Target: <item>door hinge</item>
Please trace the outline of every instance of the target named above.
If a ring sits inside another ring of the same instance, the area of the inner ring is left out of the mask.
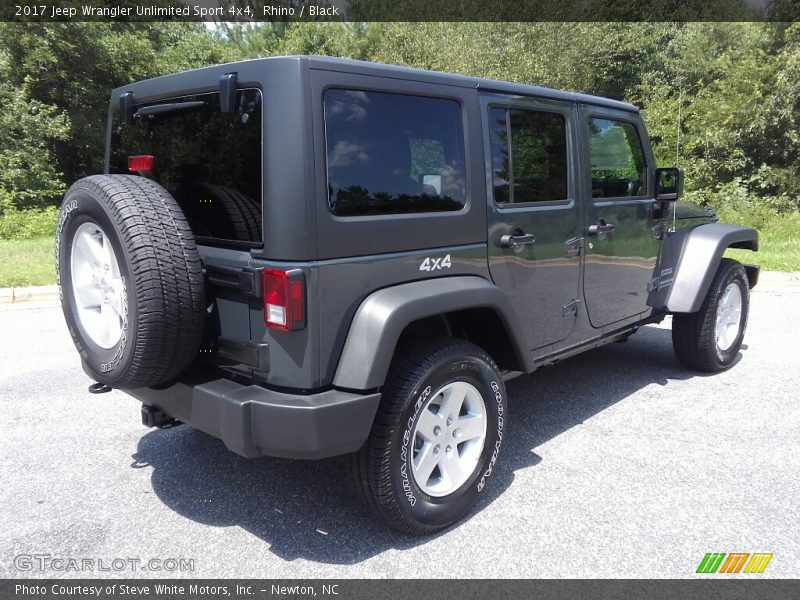
[[[583,238],[573,238],[565,242],[565,248],[564,253],[566,257],[570,257],[579,256],[581,252],[583,245]]]
[[[654,278],[647,282],[647,291],[650,292],[657,290],[659,286],[659,280],[658,278]]]
[[[578,304],[581,300],[573,298],[568,303],[563,306],[562,311],[562,316],[564,317],[577,315],[577,310]]]
[[[651,228],[652,239],[657,240],[661,240],[663,237],[664,228],[662,223],[659,223]]]

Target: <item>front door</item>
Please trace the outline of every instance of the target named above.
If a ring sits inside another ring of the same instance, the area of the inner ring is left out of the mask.
[[[647,299],[654,276],[660,245],[660,223],[653,218],[653,158],[646,150],[645,133],[637,114],[618,111],[608,111],[582,106],[583,138],[583,159],[591,178],[591,198],[584,199],[587,207],[584,231],[585,258],[584,293],[589,318],[593,327],[598,328],[613,324],[623,325],[626,320],[634,320],[649,310]]]
[[[510,297],[526,336],[529,349],[546,353],[547,347],[566,338],[575,324],[579,295],[580,257],[580,222],[578,217],[575,155],[576,133],[573,126],[576,107],[571,103],[540,99],[512,99],[486,93],[482,100],[488,169],[489,207],[489,264],[492,280]]]

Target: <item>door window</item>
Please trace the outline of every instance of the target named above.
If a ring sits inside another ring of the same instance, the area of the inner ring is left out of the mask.
[[[498,204],[515,203],[513,204],[564,200],[568,199],[567,184],[567,152],[565,119],[561,114],[549,112],[501,108],[490,108],[490,120],[492,135],[493,187],[495,200]]]
[[[646,192],[646,182],[645,178],[646,166],[642,145],[635,126],[631,123],[601,118],[589,118],[589,139],[593,198],[609,198],[643,196]]]

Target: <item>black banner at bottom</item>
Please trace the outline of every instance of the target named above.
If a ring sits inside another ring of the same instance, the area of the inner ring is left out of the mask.
[[[800,597],[800,580],[708,579],[691,580],[376,580],[204,580],[198,579],[176,580],[71,580],[67,579],[51,580],[0,580],[0,599],[86,600],[90,599],[171,600],[228,598],[232,600],[319,599],[342,600],[441,600],[454,597],[460,600],[515,599],[525,598],[577,600],[584,599],[680,599],[685,600],[715,598],[730,600],[740,599],[781,600]]]

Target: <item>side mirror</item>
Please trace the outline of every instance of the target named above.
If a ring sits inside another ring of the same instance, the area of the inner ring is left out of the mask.
[[[678,167],[671,167],[667,168],[656,168],[655,173],[656,184],[655,199],[658,202],[675,202],[682,196],[684,184],[684,174],[682,169]]]

